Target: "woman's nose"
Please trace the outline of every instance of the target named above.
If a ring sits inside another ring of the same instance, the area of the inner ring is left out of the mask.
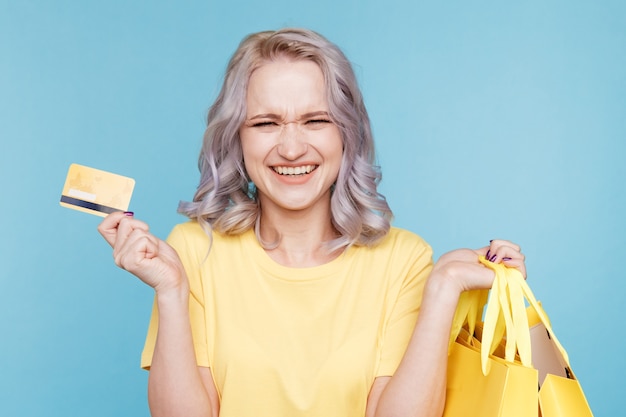
[[[291,122],[283,125],[281,131],[277,148],[279,155],[289,160],[295,160],[297,159],[306,153],[308,146],[304,136],[297,122]]]

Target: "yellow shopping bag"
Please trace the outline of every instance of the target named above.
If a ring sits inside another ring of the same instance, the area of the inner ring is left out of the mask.
[[[584,395],[582,388],[576,379],[566,378],[548,373],[539,392],[540,413],[541,417],[594,417]]]
[[[484,259],[480,260],[497,273],[485,306],[486,295],[484,291],[462,295],[453,321],[447,373],[448,377],[446,405],[443,417],[475,416],[488,417],[593,417],[578,381],[571,371],[567,354],[554,334],[548,318],[520,273],[501,264],[493,264]],[[479,319],[484,308],[484,320]],[[531,305],[526,308],[525,299]]]
[[[593,417],[592,413],[579,382],[572,371],[566,358],[555,343],[554,338],[541,320],[535,308],[541,309],[541,304],[534,307],[530,305],[528,309],[533,366],[538,370],[539,382],[539,394],[540,416],[545,417]],[[541,313],[547,320],[547,314]]]
[[[480,346],[473,346],[464,340],[459,340],[453,344],[448,361],[448,374],[446,398],[446,405],[443,417],[538,417],[537,392],[538,373],[535,369],[523,366],[519,363],[506,361],[495,356],[489,356],[490,368],[488,375],[483,375],[481,361]]]

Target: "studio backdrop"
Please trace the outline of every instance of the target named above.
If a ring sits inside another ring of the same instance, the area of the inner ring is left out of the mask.
[[[365,1],[146,1],[0,0],[0,223],[0,416],[149,416],[146,395],[147,373],[138,368],[153,297],[152,291],[113,263],[110,249],[95,230],[101,218],[59,206],[59,200],[69,165],[78,163],[132,177],[137,181],[130,208],[161,237],[184,218],[176,213],[178,201],[191,199],[198,181],[197,158],[208,108],[216,96],[228,58],[246,33],[295,25],[315,29],[339,45],[354,64],[372,121],[383,178],[381,189],[395,213],[394,224],[418,233],[434,247],[436,257],[457,247],[480,247],[497,237],[519,242],[526,253],[530,284],[548,313],[597,417],[611,417],[623,414],[624,334],[622,323],[626,275],[621,261],[626,250],[626,3],[619,1]]]

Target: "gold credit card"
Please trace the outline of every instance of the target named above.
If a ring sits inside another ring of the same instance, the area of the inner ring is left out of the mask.
[[[69,208],[104,217],[108,214],[117,211],[127,211],[135,184],[135,180],[131,178],[81,165],[71,163],[67,176],[60,201],[60,205]]]

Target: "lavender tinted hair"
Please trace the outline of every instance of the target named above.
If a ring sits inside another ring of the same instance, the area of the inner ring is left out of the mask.
[[[314,61],[322,70],[326,85],[330,117],[340,130],[343,142],[343,154],[341,166],[331,199],[332,224],[339,233],[339,237],[328,244],[333,249],[354,245],[374,245],[389,231],[392,214],[385,198],[376,190],[382,176],[375,160],[374,144],[368,115],[351,64],[339,48],[315,32],[301,29],[284,29],[251,34],[243,40],[229,62],[220,93],[208,112],[208,122],[199,159],[200,181],[192,202],[181,202],[178,211],[196,220],[208,231],[213,230],[226,234],[241,234],[254,226],[259,239],[260,208],[255,189],[251,183],[244,166],[239,130],[246,118],[246,93],[251,74],[266,62],[282,58]]]

